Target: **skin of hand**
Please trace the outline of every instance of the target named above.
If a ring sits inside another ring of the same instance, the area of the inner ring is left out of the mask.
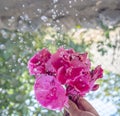
[[[69,116],[99,116],[99,115],[95,109],[93,107],[88,101],[81,97],[77,100],[77,106],[73,101],[69,100],[68,99],[68,104],[69,105],[65,106],[65,110],[71,115]]]

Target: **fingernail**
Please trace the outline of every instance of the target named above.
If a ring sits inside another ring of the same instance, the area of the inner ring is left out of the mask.
[[[69,108],[68,100],[67,100],[64,105],[66,108]]]
[[[81,97],[80,95],[79,99],[83,99],[82,95]]]

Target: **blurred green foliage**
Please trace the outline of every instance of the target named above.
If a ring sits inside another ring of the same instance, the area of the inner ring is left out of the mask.
[[[0,33],[0,115],[3,116],[56,116],[62,116],[62,112],[57,112],[49,111],[39,106],[35,99],[33,90],[34,78],[34,77],[29,75],[27,67],[27,63],[31,56],[37,51],[43,48],[44,47],[48,48],[51,52],[55,52],[55,51],[58,47],[63,46],[67,48],[74,48],[76,51],[81,52],[85,52],[85,51],[89,52],[91,60],[92,60],[92,54],[90,54],[90,52],[88,48],[90,47],[92,43],[85,43],[83,38],[82,43],[76,43],[74,42],[74,38],[71,37],[67,34],[62,34],[58,32],[54,32],[46,29],[47,28],[43,28],[43,29],[35,31],[36,32],[21,32],[17,31],[1,30]],[[119,83],[120,79],[120,76],[109,72],[105,72],[105,77],[104,79],[99,81],[99,82],[102,86],[102,90],[98,92],[97,94],[87,95],[90,97],[95,98],[99,98],[105,100],[110,100],[114,102],[118,107],[118,112],[120,109],[120,104],[118,94],[120,94],[120,87]],[[99,41],[98,46],[99,48],[101,44],[104,44],[104,42],[100,42]],[[106,98],[103,96],[107,96]],[[102,91],[102,94],[101,96],[101,92]]]

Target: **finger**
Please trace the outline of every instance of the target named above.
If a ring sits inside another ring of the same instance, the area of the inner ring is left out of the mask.
[[[83,104],[82,106],[79,100],[79,97],[76,102],[78,109],[83,110],[81,111],[86,111],[84,107],[83,108]]]
[[[75,103],[70,100],[68,100],[68,104],[69,105],[65,106],[65,110],[71,115],[73,115],[77,113],[77,112],[81,112],[80,111]]]
[[[63,116],[70,116],[68,112],[64,109],[64,111]]]
[[[72,96],[74,95],[70,96],[69,97],[70,101],[71,100],[77,105],[78,109],[83,110],[84,110],[84,107],[80,105],[79,105],[77,101],[78,101],[78,96]],[[76,101],[73,101],[74,100]]]
[[[84,110],[92,113],[96,115],[96,116],[100,116],[99,115],[95,109],[88,101],[81,97],[80,97],[78,101],[79,106],[81,106],[85,109]]]

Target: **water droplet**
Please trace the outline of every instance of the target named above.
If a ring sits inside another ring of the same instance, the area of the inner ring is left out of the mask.
[[[60,21],[58,20],[55,21],[58,23],[60,23]]]
[[[58,0],[53,0],[53,2],[54,4],[58,2]]]
[[[84,21],[86,21],[86,18],[83,18]]]
[[[24,8],[25,6],[23,3],[22,7]]]
[[[33,22],[31,20],[27,22],[30,24]]]
[[[83,84],[82,87],[85,87],[85,84]]]
[[[32,41],[32,45],[35,46],[36,44],[36,42],[34,41]]]
[[[12,72],[15,72],[15,69],[12,69]]]
[[[25,40],[21,37],[18,37],[20,43],[23,43],[24,41]]]
[[[12,59],[15,60],[16,59],[16,55],[12,55]]]
[[[6,10],[8,10],[8,7],[6,6],[3,8]]]
[[[82,79],[78,80],[81,82],[82,82]]]
[[[0,49],[3,50],[6,48],[4,44],[0,44]]]
[[[19,20],[18,23],[21,24],[24,22],[21,20]],[[19,29],[18,28],[18,30],[19,30]]]
[[[47,26],[51,26],[51,23],[47,23]]]
[[[30,100],[28,99],[24,102],[28,105],[30,104]]]
[[[76,13],[75,16],[78,16],[78,13]]]
[[[13,65],[8,65],[9,68],[13,67],[11,66]]]
[[[13,33],[12,32],[10,40],[15,40],[13,39],[17,36],[15,35],[17,34]]]
[[[23,59],[19,58],[18,59],[18,63],[21,63],[21,60]]]
[[[4,39],[8,38],[8,33],[6,31],[2,30],[1,29],[1,33],[4,38]]]
[[[26,64],[22,62],[21,65],[22,66],[24,66]]]
[[[41,20],[44,20],[42,21],[47,22],[48,18],[45,16],[41,16]]]
[[[5,62],[5,64],[8,64],[8,62]]]
[[[41,9],[37,9],[38,12],[41,13]]]
[[[69,11],[66,11],[66,14],[69,14]]]
[[[71,2],[73,1],[69,1],[69,4],[73,3]]]
[[[72,5],[68,6],[71,8],[72,8]]]
[[[20,19],[24,20],[24,18],[21,14]]]
[[[52,19],[56,19],[57,15],[52,15]]]
[[[24,18],[25,21],[29,20],[27,21],[31,20],[30,19],[28,15],[29,14],[24,14],[23,18]]]
[[[57,8],[57,5],[55,3],[54,8]]]
[[[49,111],[45,109],[40,111],[43,113],[47,113]],[[41,114],[40,116],[42,116]]]

